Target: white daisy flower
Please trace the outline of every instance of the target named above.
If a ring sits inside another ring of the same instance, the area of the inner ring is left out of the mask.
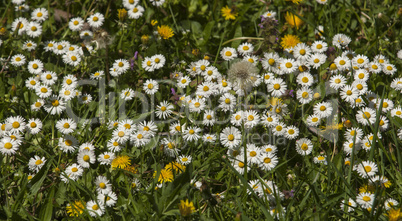
[[[125,59],[117,59],[119,60],[115,60],[115,62],[113,64],[113,68],[115,68],[117,72],[119,72],[123,74],[127,72],[130,67],[130,66],[129,62]]]
[[[348,46],[348,45],[351,41],[351,39],[347,36],[343,34],[337,34],[333,37],[332,44],[340,49],[343,49]]]
[[[77,149],[78,141],[75,137],[69,135],[65,135],[67,136],[61,137],[59,139],[59,144],[58,142],[59,147],[62,151],[66,153],[73,152]]]
[[[200,128],[196,127],[188,127],[184,132],[183,139],[187,141],[197,141],[201,136],[198,134],[203,131]]]
[[[80,32],[80,37],[81,39],[88,40],[92,39],[93,36],[93,32],[92,32],[88,30],[84,30]]]
[[[350,69],[352,66],[351,62],[349,58],[345,56],[342,56],[335,58],[334,62],[336,65],[338,70],[342,71],[345,70]]]
[[[278,162],[278,157],[272,153],[263,153],[260,158],[261,160],[259,165],[261,169],[265,170],[266,171],[270,171],[276,167],[279,161]]]
[[[112,185],[106,177],[102,176],[97,176],[95,180],[96,189],[98,194],[107,194],[112,191]]]
[[[364,69],[359,69],[355,71],[354,74],[354,80],[357,81],[355,80],[367,81],[369,78],[369,73]]]
[[[243,43],[238,46],[237,51],[238,51],[240,55],[244,56],[249,54],[252,53],[253,53],[253,49],[254,49],[253,45],[250,43],[246,43],[248,42],[244,43]]]
[[[40,158],[39,156],[35,155],[32,159],[31,157],[28,163],[29,169],[29,170],[33,172],[40,172],[38,171],[42,168],[46,161],[45,157]]]
[[[291,140],[296,139],[299,134],[299,130],[296,126],[290,125],[292,126],[287,126],[285,129],[285,137]]]
[[[108,150],[112,151],[113,152],[118,152],[124,147],[123,144],[125,143],[122,143],[122,144],[117,141],[119,139],[114,138],[110,139],[107,143],[107,146]]]
[[[309,58],[309,62],[310,66],[311,66],[316,69],[318,69],[321,65],[325,63],[326,59],[326,55],[324,54],[319,53],[316,53],[312,54]]]
[[[33,118],[32,118],[28,120],[27,127],[28,128],[30,133],[34,135],[39,133],[41,130],[43,125],[40,119],[36,118],[37,119]]]
[[[95,203],[97,202],[93,200],[90,201],[86,203],[86,208],[91,216],[94,217],[102,216],[103,215],[105,211],[105,207],[104,206],[103,201],[99,201],[99,203]]]
[[[14,66],[18,67],[24,65],[26,63],[26,59],[24,55],[20,54],[15,54],[17,55],[12,56],[10,62],[11,60],[11,64]]]
[[[52,85],[56,82],[58,78],[56,73],[51,71],[47,71],[40,74],[40,78],[43,84],[48,85]]]
[[[177,80],[177,86],[181,88],[185,88],[190,84],[191,80],[188,76],[183,76]]]
[[[280,58],[278,54],[276,53],[270,52],[272,53],[264,53],[264,58],[261,62],[264,69],[268,71],[275,72],[277,71],[279,63],[280,63]]]
[[[356,197],[356,201],[358,205],[359,205],[364,209],[372,208],[374,201],[375,195],[371,193],[367,192],[363,192],[357,195],[359,196]]]
[[[8,137],[3,137],[5,138],[0,139],[0,153],[4,155],[8,155],[10,156],[14,154],[18,149],[19,145],[17,141],[13,139]]]
[[[155,80],[149,79],[143,84],[143,89],[145,92],[146,93],[151,95],[155,94],[158,90],[159,89],[159,85]]]
[[[276,14],[276,12],[272,11],[268,11],[262,14],[264,15],[261,15],[265,18],[275,18]]]
[[[367,107],[365,107],[363,108],[357,112],[356,116],[356,120],[360,123],[365,126],[372,124],[374,124],[376,120],[376,114],[375,110],[372,109]]]
[[[163,67],[166,61],[166,59],[164,55],[160,54],[156,54],[151,57],[151,59],[153,63],[154,69],[158,70],[159,69]]]
[[[70,65],[75,67],[79,65],[81,61],[81,56],[77,53],[71,52],[69,52],[67,53],[62,56],[63,60],[63,62]]]
[[[74,180],[75,181],[79,179],[82,176],[83,172],[83,168],[79,165],[75,163],[73,163],[73,164],[67,167],[65,171],[65,172],[61,178],[65,183],[68,183],[69,181],[68,179]]]
[[[43,64],[40,60],[36,59],[34,60],[29,62],[28,65],[28,71],[32,74],[40,74],[43,70]]]
[[[32,11],[31,15],[31,19],[36,21],[41,22],[45,21],[48,17],[48,11],[44,8],[37,8],[33,11]]]
[[[77,161],[80,166],[84,168],[89,168],[90,166],[90,164],[94,164],[96,160],[96,158],[94,152],[90,150],[83,150],[79,152],[77,157]]]
[[[93,79],[97,80],[101,79],[104,75],[104,71],[100,71],[102,70],[98,71],[94,72],[96,73],[91,74],[90,78]]]
[[[123,0],[122,2],[124,7],[127,9],[130,9],[134,7],[138,4],[139,0]]]
[[[112,162],[115,157],[114,153],[112,152],[107,152],[100,154],[97,159],[100,164],[103,165],[111,165]]]
[[[307,87],[302,87],[301,89],[297,90],[296,94],[297,98],[301,104],[306,104],[313,100],[313,91]]]
[[[229,148],[233,148],[238,146],[241,142],[242,136],[240,131],[235,127],[225,127],[220,134],[220,141],[222,145]]]
[[[244,120],[245,114],[242,112],[244,111],[237,111],[237,112],[231,115],[231,120],[230,118],[231,124],[233,124],[235,126],[241,126],[243,122],[245,119]]]
[[[311,48],[304,43],[298,43],[293,49],[293,54],[296,59],[299,60],[304,63],[308,59],[312,52]]]
[[[128,101],[133,99],[135,95],[134,89],[133,91],[131,88],[127,88],[121,91],[121,93],[120,98],[125,100]]]
[[[347,102],[351,103],[355,101],[358,98],[359,94],[358,90],[356,88],[349,85],[345,85],[341,90],[340,94],[341,98]]]
[[[391,75],[391,76],[395,74],[397,70],[398,69],[394,66],[396,65],[390,64],[383,64],[382,67],[383,67],[382,70],[386,75]]]
[[[253,55],[245,55],[243,59],[245,61],[247,61],[255,65],[257,65],[259,61],[259,58],[257,56]]]
[[[360,164],[356,165],[355,166],[354,170],[356,170],[362,178],[367,178],[375,176],[378,171],[378,167],[377,166],[374,162],[368,161],[362,161]]]
[[[280,122],[276,123],[278,124],[273,125],[273,134],[276,136],[283,136],[285,134],[286,130],[286,125],[284,123]]]
[[[178,156],[176,160],[177,162],[183,165],[189,165],[187,164],[191,163],[192,157],[189,155],[185,156],[187,155],[180,155],[182,156]]]
[[[400,204],[394,199],[391,198],[387,199],[384,203],[385,209],[388,210],[389,210],[393,208],[398,206]]]
[[[203,123],[206,126],[212,126],[215,124],[216,118],[215,120],[215,115],[214,111],[210,110],[207,110],[204,112]]]
[[[28,23],[27,30],[26,28],[27,35],[33,38],[40,36],[42,33],[42,27],[40,23],[34,21],[30,21],[32,22]]]
[[[204,134],[202,138],[202,140],[206,143],[215,143],[216,139],[216,135],[212,134]]]
[[[303,156],[311,154],[311,153],[313,149],[313,145],[310,139],[306,138],[302,138],[296,141],[296,150],[299,154]]]
[[[153,4],[151,5],[158,6],[156,7],[162,6],[165,1],[166,0],[151,0],[149,1]]]
[[[322,164],[326,165],[327,163],[326,159],[326,155],[320,155],[316,157],[314,157],[314,160],[313,158],[314,163],[318,164]]]
[[[69,118],[65,119],[62,119],[58,120],[56,124],[56,128],[63,134],[69,134],[75,132],[73,131],[77,128],[77,124],[71,119]]]
[[[101,194],[103,193],[98,194],[97,198],[98,200],[98,202],[104,202],[104,203],[107,207],[111,207],[115,205],[117,201],[117,195],[113,192],[111,191],[106,194]]]
[[[105,19],[103,14],[99,13],[96,13],[87,18],[87,21],[91,27],[96,28],[98,28],[102,26]]]
[[[39,99],[31,105],[31,109],[34,111],[39,111],[41,107],[45,104],[45,101],[43,99]]]
[[[312,51],[315,53],[324,53],[326,52],[328,48],[328,44],[326,42],[322,41],[314,41],[312,45],[311,46]]]
[[[281,64],[280,62],[280,67],[281,73],[286,74],[284,73],[289,74],[295,72],[297,69],[297,64],[295,60],[290,58],[288,59],[282,59]]]
[[[18,28],[18,35],[21,35],[25,33],[28,27],[29,23],[29,22],[26,18],[20,17],[19,17],[12,22],[11,26],[12,32],[15,32]]]
[[[36,49],[37,45],[37,44],[32,41],[28,40],[29,41],[24,42],[24,44],[22,48],[23,50],[32,51]]]
[[[299,85],[304,86],[310,87],[314,82],[313,76],[309,73],[307,72],[303,72],[305,73],[302,73],[298,75],[296,80]]]
[[[23,117],[19,116],[14,116],[6,119],[6,124],[12,125],[10,127],[10,132],[13,133],[20,133],[24,132],[24,131],[26,127],[25,119]]]
[[[228,61],[232,60],[237,57],[237,53],[235,49],[230,47],[226,47],[222,49],[220,53],[221,57],[225,60]]]
[[[314,113],[318,115],[320,118],[324,118],[328,117],[332,114],[333,110],[331,103],[327,102],[321,102],[314,105]]]
[[[134,132],[130,137],[130,140],[132,144],[136,147],[141,147],[146,145],[151,141],[148,132],[144,131],[136,131],[138,132]]]
[[[143,14],[145,10],[143,7],[139,5],[135,5],[135,6],[130,7],[128,11],[128,17],[131,19],[136,19],[140,18]]]
[[[70,29],[70,30],[75,31],[81,31],[84,25],[84,20],[80,17],[76,17],[71,19],[70,20],[68,25]]]
[[[156,111],[155,112],[158,118],[163,119],[165,119],[169,117],[173,111],[174,110],[174,106],[168,102],[167,101],[163,101],[156,107]]]
[[[402,118],[402,109],[401,107],[397,107],[391,110],[391,116],[393,117],[397,117]]]
[[[236,105],[236,97],[233,95],[229,93],[224,93],[219,99],[219,108],[221,108],[223,112],[232,111],[233,109]]]
[[[279,97],[283,95],[286,91],[287,87],[286,83],[281,79],[280,78],[276,78],[269,83],[267,87],[268,88],[268,92],[270,92],[273,97]]]
[[[255,110],[248,110],[243,113],[244,115],[244,124],[246,128],[252,128],[256,126],[260,122],[260,118],[258,114]]]

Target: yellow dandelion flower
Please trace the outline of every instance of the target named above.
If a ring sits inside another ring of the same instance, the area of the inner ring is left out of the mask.
[[[159,22],[156,20],[152,20],[151,23],[152,26],[154,26]]]
[[[288,24],[292,27],[296,27],[297,29],[304,23],[303,20],[300,19],[299,16],[301,17],[303,15],[296,15],[292,13],[288,12],[287,12],[285,16],[285,19]]]
[[[161,25],[163,26],[158,26],[157,30],[159,35],[164,39],[168,39],[174,36],[174,34],[172,28],[170,28],[170,27],[166,25]]]
[[[128,166],[123,169],[134,174],[137,174],[138,172],[138,170],[136,166]]]
[[[184,172],[186,167],[183,165],[177,162],[172,162],[168,164],[165,167],[166,170],[172,170],[170,171],[174,170],[175,172],[180,174],[180,173]]]
[[[234,12],[233,13],[232,9],[230,9],[227,5],[225,8],[224,6],[221,10],[222,15],[225,19],[226,20],[235,20],[237,15],[239,14]]]
[[[199,49],[192,49],[192,53],[193,55],[198,56],[199,52]]]
[[[402,219],[402,212],[400,211],[400,207],[399,209],[390,209],[387,214],[387,215],[389,219],[389,221],[398,221],[401,217]]]
[[[141,37],[141,41],[143,44],[147,44],[149,40],[149,35],[142,35]]]
[[[159,183],[168,182],[172,182],[173,180],[173,172],[170,170],[164,169],[163,168],[160,172],[158,180]],[[157,173],[157,171],[155,171],[153,175],[154,179],[156,177]]]
[[[126,9],[122,8],[124,9],[118,9],[118,18],[120,21],[124,21],[127,16],[127,12]]]
[[[119,156],[115,158],[112,162],[112,168],[119,168],[123,169],[130,165],[131,165],[130,159],[129,156],[123,155],[121,156]]]
[[[182,200],[181,200],[179,204],[179,208],[180,214],[184,217],[188,216],[195,211],[195,206],[194,208],[193,202],[189,202],[187,198],[186,201]]]
[[[300,43],[300,40],[298,36],[287,34],[289,35],[285,35],[282,39],[281,37],[281,43],[280,43],[283,48],[288,49],[286,48],[291,48],[295,46],[299,43]]]
[[[66,207],[66,211],[69,216],[76,216],[76,217],[83,213],[83,211],[85,208],[85,203],[83,203],[80,201],[75,201],[71,204],[68,204]]]

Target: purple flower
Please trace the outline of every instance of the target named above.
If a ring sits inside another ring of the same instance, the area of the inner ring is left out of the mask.
[[[173,87],[172,89],[171,87],[171,91],[172,95],[176,95],[176,93]]]
[[[293,95],[294,90],[290,90],[289,93],[290,96],[293,97],[294,97],[294,93]]]
[[[130,66],[131,70],[134,70],[134,59],[130,59]]]
[[[134,60],[136,60],[138,56],[138,51],[135,51],[134,58]]]

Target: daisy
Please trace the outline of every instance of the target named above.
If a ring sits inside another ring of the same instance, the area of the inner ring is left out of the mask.
[[[332,44],[340,49],[343,49],[348,46],[348,45],[351,41],[351,39],[347,36],[343,34],[337,34],[333,37]]]
[[[143,7],[139,5],[135,5],[135,6],[130,7],[128,11],[128,17],[131,19],[136,19],[140,18],[143,14],[145,10]]]
[[[73,152],[74,152],[77,147],[78,143],[78,140],[72,136],[68,135],[59,138],[59,147],[62,151],[66,153]]]
[[[264,57],[261,62],[264,69],[268,71],[275,72],[276,72],[278,68],[277,69],[279,62],[280,64],[280,58],[278,54],[276,53],[270,52],[272,53],[264,53]]]
[[[356,80],[358,81],[354,81],[352,84],[352,87],[356,88],[358,90],[359,94],[359,95],[363,95],[364,94],[368,91],[368,87],[366,82],[360,80]]]
[[[104,75],[104,71],[97,71],[89,76],[91,77],[89,78],[97,80],[101,79]]]
[[[150,122],[145,121],[143,122],[142,122],[137,126],[137,130],[146,133],[151,137],[154,137],[155,135],[158,130],[158,128],[153,121],[148,121]]]
[[[123,0],[122,2],[124,7],[128,9],[130,9],[134,7],[138,4],[139,0]]]
[[[215,124],[216,118],[215,120],[215,115],[214,111],[210,110],[207,110],[204,112],[203,123],[206,126],[212,126]]]
[[[384,203],[385,209],[388,210],[389,210],[393,208],[398,206],[400,204],[394,199],[391,198],[387,199]]]
[[[275,78],[273,73],[268,72],[266,73],[262,76],[262,78],[265,84],[269,84],[271,80],[273,80]]]
[[[229,148],[233,148],[238,146],[241,142],[241,137],[242,139],[241,132],[235,127],[225,127],[220,134],[220,141],[222,145]]]
[[[285,137],[291,140],[296,139],[299,134],[299,129],[295,126],[291,125],[293,126],[287,126],[285,130]]]
[[[169,133],[173,135],[184,132],[185,128],[185,125],[181,126],[180,122],[174,122],[176,123],[172,123],[169,127]]]
[[[326,52],[328,48],[328,44],[326,42],[320,41],[315,41],[311,46],[311,50],[315,53],[324,53]]]
[[[238,155],[234,161],[233,160],[232,164],[235,169],[239,174],[243,175],[246,169],[246,166],[244,162],[243,162],[244,160],[244,156],[240,155]],[[247,167],[247,171],[251,170],[250,169],[250,167]]]
[[[363,135],[363,130],[359,128],[355,127],[353,127],[351,128],[346,130],[345,135],[346,140],[353,140],[356,135],[356,140],[361,140],[364,134]]]
[[[330,116],[331,116],[333,109],[331,103],[327,102],[321,102],[314,105],[314,113],[318,115],[321,118],[326,118]]]
[[[24,118],[20,116],[15,116],[17,117],[10,117],[6,119],[6,124],[12,125],[10,127],[10,132],[15,133],[21,133],[25,130],[26,126],[25,120]]]
[[[272,11],[269,11],[265,12],[262,16],[265,18],[275,18],[276,14],[276,12]]]
[[[77,128],[77,124],[70,118],[66,118],[68,119],[62,119],[58,120],[56,124],[56,128],[63,134],[69,134],[73,132]]]
[[[80,166],[84,168],[89,168],[90,166],[90,164],[94,164],[96,160],[96,158],[94,152],[90,150],[83,150],[79,152],[77,157],[77,161]]]
[[[108,150],[109,150],[113,152],[118,152],[124,147],[122,142],[122,144],[121,144],[118,142],[116,138],[114,138],[110,139],[107,143],[107,146]]]
[[[376,164],[374,162],[368,161],[362,161],[360,164],[356,165],[355,166],[354,170],[356,170],[362,178],[368,178],[374,176],[378,172],[378,168]]]
[[[39,99],[31,105],[31,109],[34,111],[39,111],[41,107],[45,104],[45,101],[43,99]]]
[[[197,141],[201,136],[198,134],[203,131],[200,128],[196,127],[188,127],[184,132],[184,134],[183,139],[187,141]]]
[[[355,101],[358,98],[359,94],[358,90],[355,88],[349,85],[347,85],[343,87],[340,93],[341,98],[347,102],[351,103]]]
[[[250,166],[252,166],[254,164],[258,165],[261,161],[260,162],[261,154],[262,154],[260,148],[253,144],[247,144],[247,148],[246,152],[247,156],[247,160]]]
[[[177,148],[176,142],[173,141],[169,139],[165,138],[164,137],[161,143],[164,147],[163,150],[165,154],[171,157],[175,157],[179,154],[180,150],[180,149]]]
[[[86,208],[91,216],[93,217],[102,216],[104,214],[105,210],[105,208],[103,202],[96,203],[96,201],[92,200],[86,203]]]
[[[0,139],[0,150],[1,154],[5,155],[9,155],[10,156],[14,154],[18,149],[19,145],[17,141],[13,139],[8,137],[3,137],[5,138]]]
[[[363,125],[366,126],[370,124],[374,124],[376,120],[376,114],[374,110],[370,108],[366,107],[358,111],[356,115],[356,120]]]
[[[28,89],[35,90],[37,86],[38,85],[40,84],[39,79],[38,77],[32,77],[28,78],[25,82],[25,84]]]
[[[357,66],[359,68],[365,68],[369,62],[369,60],[367,56],[363,55],[356,55],[358,56],[354,56],[352,60],[352,64],[353,66]]]
[[[393,80],[390,85],[390,87],[398,91],[401,91],[402,89],[402,78],[397,78],[393,79]]]
[[[230,47],[226,47],[221,50],[220,54],[223,59],[227,61],[232,60],[237,57],[237,53],[235,49]]]
[[[232,83],[225,79],[219,78],[218,79],[218,89],[220,93],[224,93],[229,92],[232,88]]]
[[[156,93],[158,91],[159,87],[158,83],[155,80],[149,79],[143,84],[143,88],[145,91],[145,93],[152,95]]]
[[[166,101],[162,101],[156,108],[156,110],[155,112],[158,118],[163,119],[165,119],[169,117],[173,111],[174,107],[174,106],[170,104],[170,103]]]
[[[196,71],[198,75],[205,75],[205,73],[207,69],[210,65],[210,62],[207,60],[202,59],[202,60],[197,61],[195,65],[196,65]]]
[[[107,178],[103,176],[97,176],[95,180],[96,189],[98,194],[107,194],[112,191],[112,186]]]
[[[26,59],[24,55],[20,54],[15,54],[17,55],[12,56],[10,62],[11,60],[11,64],[14,66],[18,67],[24,65],[26,63]]]
[[[231,119],[230,120],[231,124],[233,124],[235,126],[241,126],[243,122],[245,119],[245,113],[244,115],[243,111],[237,111],[237,112],[231,115]]]
[[[119,60],[115,60],[115,62],[113,64],[113,68],[115,68],[117,72],[122,73],[122,74],[127,72],[130,67],[130,65],[128,61],[124,59],[117,59]]]
[[[97,198],[98,200],[98,202],[104,202],[104,203],[107,207],[111,207],[115,205],[117,201],[117,195],[113,192],[111,191],[106,194],[101,194],[103,193],[98,194]]]
[[[197,86],[196,94],[199,96],[205,97],[207,98],[212,95],[217,93],[216,86],[213,82],[203,82],[203,83]]]
[[[36,49],[37,45],[37,44],[32,41],[29,40],[25,42],[22,48],[23,50],[32,51]]]
[[[99,154],[98,158],[98,162],[102,165],[111,165],[113,160],[115,157],[113,152],[104,152],[106,153]]]
[[[40,60],[36,59],[34,60],[29,62],[28,65],[28,71],[32,74],[40,74],[43,70],[43,64]]]
[[[320,155],[316,157],[314,157],[313,161],[315,162],[313,163],[320,164],[325,164],[326,166],[327,162],[326,159],[326,155]]]
[[[309,46],[308,46],[304,43],[298,43],[293,49],[293,54],[296,59],[302,61],[303,63],[308,59],[311,54],[311,50],[312,51]]]
[[[76,96],[77,91],[74,90],[76,89],[65,88],[67,87],[62,87],[62,88],[59,92],[59,97],[66,102],[72,99]]]
[[[32,22],[29,22],[26,30],[28,36],[32,37],[33,38],[40,36],[42,33],[42,27],[40,23],[34,21],[30,21]]]
[[[362,142],[361,144],[360,140],[356,139],[354,143],[353,138],[350,140],[348,140],[343,143],[343,150],[346,154],[347,155],[351,155],[351,154],[353,150],[354,147],[354,153],[356,153],[360,150]]]
[[[63,62],[70,65],[75,67],[79,65],[81,61],[81,58],[79,54],[77,53],[71,52],[69,52],[67,53],[62,56],[63,60]]]
[[[391,110],[391,116],[393,117],[397,117],[402,118],[402,109],[401,107],[397,107]]]
[[[28,120],[27,127],[29,129],[30,133],[34,135],[39,133],[41,130],[43,125],[41,121],[38,118],[34,119],[36,118],[32,118]]]
[[[166,0],[151,0],[149,1],[153,4],[151,5],[158,6],[156,7],[162,6],[165,1]]]
[[[62,180],[66,183],[70,182],[69,181],[68,179],[74,180],[75,181],[82,176],[83,172],[83,170],[81,166],[75,163],[74,163],[66,168],[64,176],[61,177]]]
[[[40,76],[40,78],[43,84],[48,85],[52,85],[56,82],[58,78],[56,73],[51,71],[45,71],[47,72],[43,72]]]
[[[134,98],[135,94],[134,90],[131,89],[131,88],[127,88],[121,91],[121,93],[120,98],[125,100],[126,101],[132,100]]]
[[[343,75],[340,74],[332,76],[329,80],[330,84],[329,86],[334,89],[337,90],[340,88],[344,87],[346,84],[346,79]]]
[[[303,73],[302,73],[298,75],[296,80],[299,85],[304,86],[310,87],[314,82],[313,77],[310,73],[306,72],[305,72]]]
[[[156,54],[151,57],[151,59],[153,62],[154,69],[158,70],[159,69],[163,67],[166,61],[165,55],[164,57],[162,54]]]
[[[233,109],[236,105],[236,97],[233,95],[229,93],[224,93],[219,99],[219,108],[221,108],[223,112],[232,111]]]
[[[303,156],[311,154],[311,153],[313,149],[313,145],[310,139],[306,138],[302,138],[296,141],[296,150],[299,154]]]
[[[260,168],[267,171],[270,171],[276,167],[279,161],[278,162],[278,157],[276,156],[272,153],[263,153],[260,158],[261,159],[259,165]]]
[[[361,192],[356,198],[356,202],[364,209],[372,208],[372,207],[374,203],[374,199],[375,195],[371,193],[367,192]]]
[[[91,27],[96,28],[98,28],[102,26],[105,19],[103,14],[99,13],[96,13],[87,18],[87,21]]]
[[[88,30],[84,30],[80,32],[80,37],[81,39],[88,40],[92,39],[93,36],[93,32],[92,32]]]
[[[355,71],[354,74],[354,80],[357,81],[355,80],[367,81],[369,78],[369,73],[364,69],[359,69]]]
[[[180,77],[177,81],[177,86],[181,88],[185,88],[190,84],[191,80],[188,76],[184,76]]]
[[[282,95],[286,92],[287,88],[287,86],[285,82],[281,79],[280,78],[276,78],[269,83],[267,87],[268,88],[268,92],[270,92],[273,97],[278,97]]]
[[[18,28],[18,35],[21,35],[25,33],[27,29],[29,22],[26,18],[20,17],[19,17],[12,22],[11,26],[12,32],[15,32]]]
[[[177,162],[183,165],[189,165],[187,164],[191,163],[192,157],[190,155],[184,156],[186,155],[180,155],[182,156],[178,156],[176,160]]]
[[[39,156],[35,155],[32,159],[31,157],[28,163],[29,169],[29,170],[33,172],[40,172],[38,171],[42,168],[46,161],[45,157],[40,158]]]
[[[70,30],[75,31],[81,31],[84,25],[84,21],[83,19],[79,17],[74,17],[76,18],[72,18],[69,22],[68,27],[69,25]]]
[[[253,52],[254,47],[253,46],[251,43],[243,43],[238,46],[237,51],[238,51],[240,55],[245,56],[243,55],[247,55]]]
[[[382,71],[387,75],[392,75],[390,76],[394,75],[397,70],[395,66],[396,65],[390,64],[383,64],[382,67],[383,65]]]
[[[286,130],[286,125],[284,123],[280,122],[276,123],[278,124],[273,125],[273,134],[276,136],[282,136],[284,135],[286,131],[285,128]]]
[[[31,19],[36,21],[41,22],[45,21],[48,17],[48,11],[44,8],[36,8],[31,14]]]
[[[243,59],[245,61],[247,61],[255,65],[257,65],[259,61],[258,57],[254,55],[245,55]]]
[[[341,71],[349,69],[351,66],[351,62],[349,58],[345,56],[343,56],[335,58],[334,62],[336,65],[337,69]]]
[[[216,140],[216,135],[212,134],[204,134],[202,138],[202,140],[206,143],[214,143]]]
[[[259,116],[255,110],[248,110],[243,113],[244,115],[244,120],[245,124],[244,124],[246,128],[252,128],[256,126],[259,122],[260,121],[260,117]]]
[[[388,129],[389,125],[389,120],[384,116],[380,116],[379,127],[381,131],[386,131]]]
[[[353,212],[355,207],[356,207],[356,202],[353,200],[349,198],[348,202],[346,204],[346,201],[344,200],[340,207],[341,207],[341,209],[343,212],[346,205],[348,208],[348,212]]]
[[[308,60],[309,60],[309,62],[310,66],[311,66],[316,69],[318,69],[321,65],[325,63],[326,59],[326,55],[319,53],[315,53],[311,55]]]
[[[297,90],[296,94],[297,98],[301,104],[306,104],[313,100],[313,91],[307,87],[302,87],[301,89]]]
[[[136,147],[141,147],[146,145],[151,141],[150,138],[149,134],[145,131],[136,131],[138,132],[134,132],[130,137],[130,140],[132,144]]]
[[[373,61],[371,62],[366,66],[368,66],[368,70],[372,73],[376,73],[377,74],[381,72],[382,70],[382,66],[379,62]]]
[[[295,72],[297,69],[296,61],[293,59],[283,59],[280,64],[280,69],[283,74],[289,74]]]

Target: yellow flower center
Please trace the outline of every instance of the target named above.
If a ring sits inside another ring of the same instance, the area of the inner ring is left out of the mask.
[[[19,128],[20,127],[20,123],[18,122],[13,122],[12,127],[15,128]]]
[[[303,84],[304,83],[310,82],[309,81],[308,77],[303,77],[302,80]]]
[[[110,157],[110,155],[104,155],[104,159],[109,159]]]
[[[212,118],[212,116],[211,115],[207,115],[206,119],[207,118],[209,120],[213,119]]]
[[[228,136],[228,140],[231,141],[233,141],[235,137],[234,136],[233,134],[229,134]]]
[[[289,129],[288,132],[291,136],[292,135],[296,132],[292,129]]]
[[[74,167],[70,170],[73,172],[77,172],[78,170],[78,168],[76,167]]]
[[[137,137],[138,139],[142,139],[143,137],[143,135],[142,134],[138,134]]]
[[[194,105],[196,108],[200,107],[201,104],[198,102],[197,101]]]
[[[232,52],[228,51],[226,51],[225,54],[225,56],[230,57],[232,54]]]
[[[71,127],[70,126],[69,123],[66,123],[62,126],[67,129]]]
[[[313,119],[312,117],[312,122],[317,122],[318,120],[317,116],[316,118],[315,116]]]
[[[58,100],[54,100],[50,103],[52,103],[52,106],[57,107],[55,106],[59,106],[59,101]]]
[[[125,134],[123,131],[119,131],[118,134],[119,137],[123,137]]]
[[[320,156],[317,158],[319,161],[323,161],[325,158],[322,156]]]
[[[361,73],[357,76],[361,79],[362,79],[366,76],[362,73]]]
[[[192,129],[190,129],[189,132],[189,134],[194,134],[196,132]]]
[[[317,57],[315,60],[314,58],[314,63],[319,63],[320,61]]]
[[[267,164],[271,162],[271,158],[267,157],[264,158],[264,163],[268,163]]]
[[[271,65],[271,66],[275,64],[275,60],[272,58],[271,57],[268,61],[269,65]]]
[[[76,19],[73,23],[74,25],[78,25],[79,23]]]
[[[360,58],[357,60],[357,63],[361,64],[364,63],[364,59]]]
[[[99,206],[97,205],[93,205],[92,208],[94,210],[98,210],[99,208]]]
[[[364,196],[362,199],[367,202],[371,200],[372,199],[368,196]]]
[[[309,94],[307,93],[309,92],[303,92],[302,95],[303,98],[307,98]]]
[[[32,26],[31,29],[31,31],[36,31],[37,29],[37,27],[36,26]]]
[[[160,59],[159,58],[155,58],[154,62],[155,60],[155,63],[159,63],[160,61]]]
[[[95,16],[94,18],[93,16],[93,21],[95,21],[95,22],[99,20],[99,18]]]
[[[31,128],[36,128],[37,126],[38,125],[34,122],[31,122],[30,125]]]
[[[243,50],[245,51],[249,50],[249,47],[247,46],[243,46]]]
[[[350,90],[349,90],[345,93],[348,95],[352,95],[352,91]]]
[[[238,165],[241,169],[242,168],[246,165],[242,162],[239,162]]]
[[[40,102],[36,102],[35,105],[35,107],[40,107],[41,105],[41,103]]]
[[[115,141],[114,143],[113,141],[113,146],[118,146],[119,144],[119,143]]]
[[[237,121],[241,119],[241,116],[240,115],[236,115],[235,118]]]
[[[43,162],[43,161],[39,159],[40,160],[36,160],[35,164],[38,165],[42,164]]]
[[[90,158],[88,155],[84,155],[83,158],[84,161],[87,162],[91,159]]]
[[[71,59],[72,61],[76,61],[77,59],[77,57],[73,55],[72,57],[71,55]]]
[[[321,44],[317,44],[316,47],[318,49],[322,49],[323,46]]]
[[[293,67],[292,63],[288,62],[284,65],[288,68],[292,68]]]
[[[362,84],[357,84],[356,87],[358,90],[362,90],[363,88]]]
[[[274,88],[275,90],[279,90],[281,88],[280,84],[274,84]]]
[[[308,149],[308,145],[304,143],[301,145],[301,149],[304,151],[306,151]]]
[[[302,49],[298,52],[302,55],[305,55],[306,53],[305,49]]]
[[[276,130],[278,131],[282,131],[282,126],[278,125],[277,127],[276,125]]]
[[[70,146],[74,143],[70,140],[65,140],[65,142],[64,142],[66,146]]]
[[[325,111],[326,109],[326,107],[325,106],[321,106],[320,109],[320,111]]]
[[[4,148],[7,149],[11,149],[13,145],[9,142],[8,142],[4,144]]]
[[[225,101],[226,104],[229,104],[230,103],[230,99],[228,98],[226,98]]]
[[[31,66],[35,69],[37,69],[39,67],[38,64],[34,64]]]
[[[161,109],[161,111],[166,111],[167,108],[164,106],[162,106]]]
[[[363,114],[363,118],[367,119],[371,117],[371,114],[368,112],[364,112]]]
[[[203,89],[203,91],[209,91],[209,87],[208,86],[204,86]]]
[[[340,65],[345,65],[347,63],[343,60],[342,60],[340,61],[339,62]]]
[[[67,79],[66,82],[69,86],[72,82],[72,80],[71,79]]]
[[[101,189],[105,189],[106,188],[106,184],[102,182],[102,183],[99,184],[99,186]]]
[[[255,157],[257,154],[255,151],[251,151],[250,154],[251,157]]]

